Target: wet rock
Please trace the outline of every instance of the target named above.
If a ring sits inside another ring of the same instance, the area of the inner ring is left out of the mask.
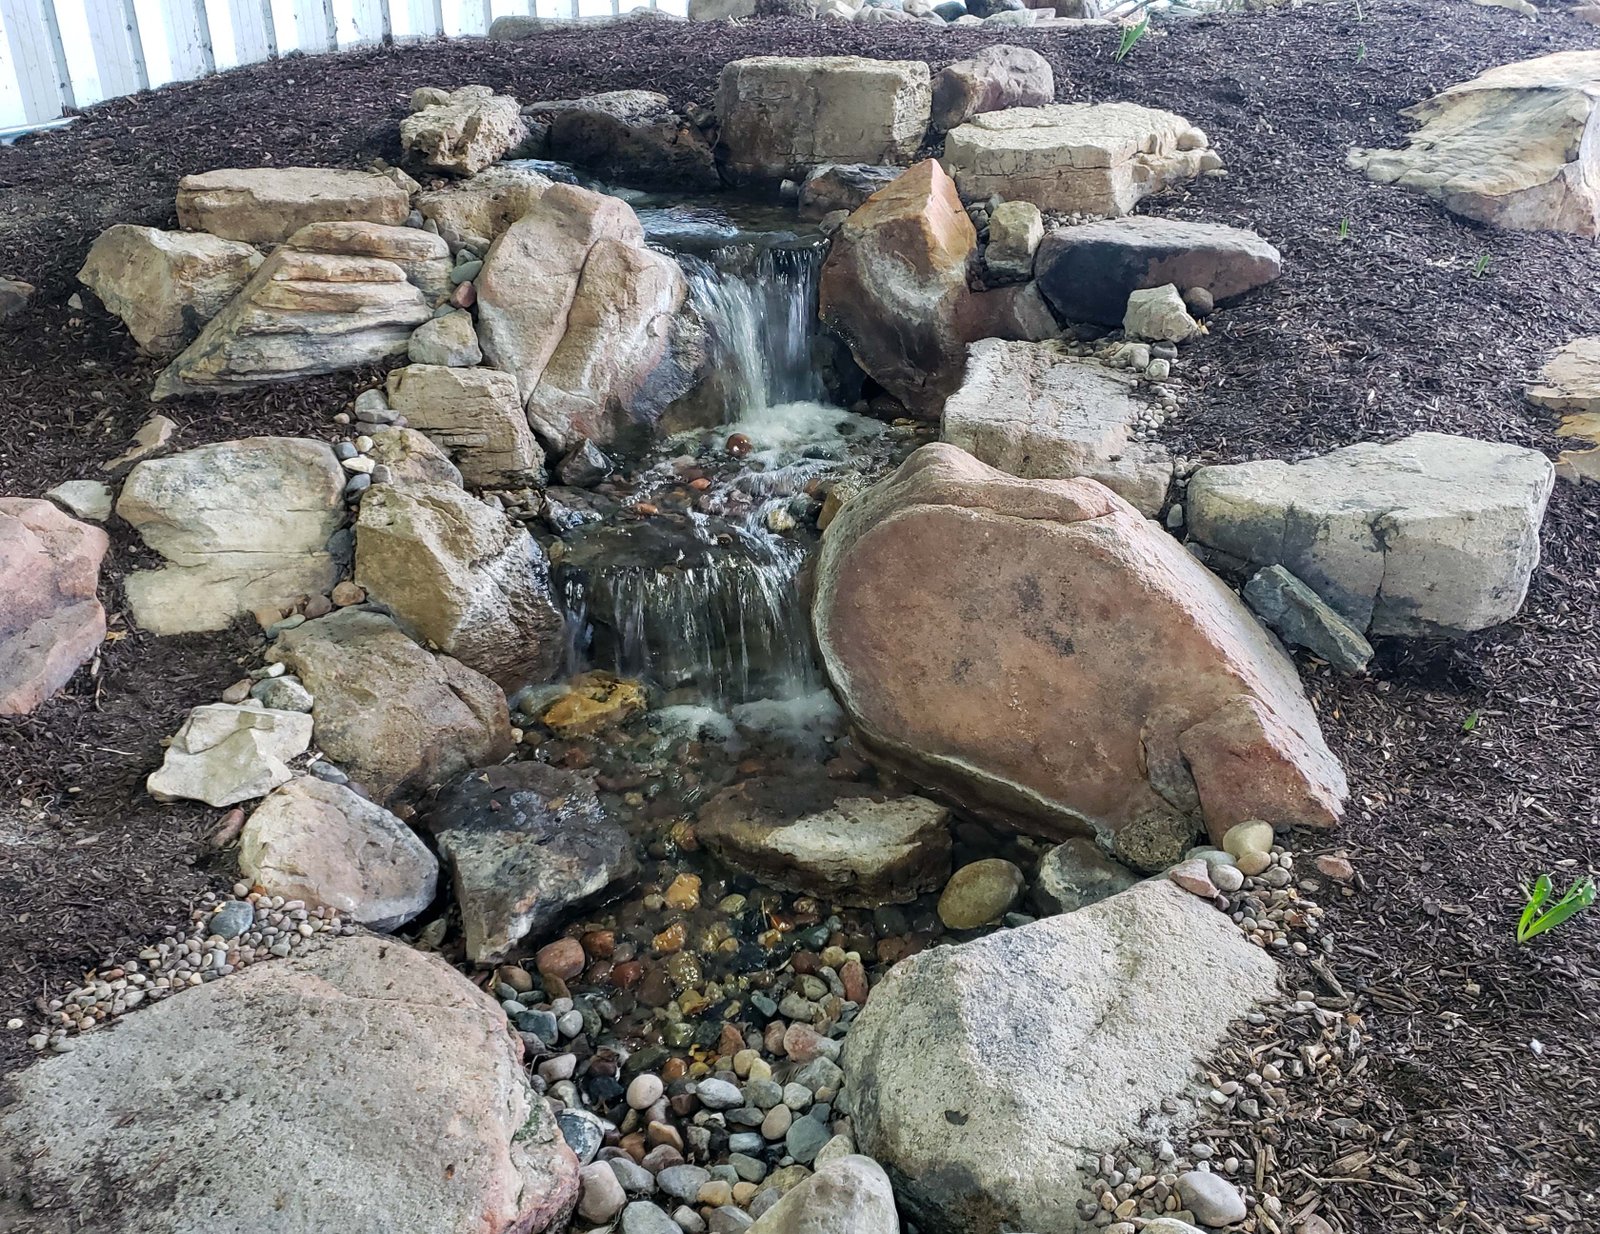
[[[476,252],[485,254],[494,240],[531,209],[554,182],[533,168],[517,166],[493,166],[467,179],[417,195],[417,208],[453,248],[470,247]]]
[[[221,629],[240,615],[288,608],[304,595],[324,593],[337,581],[337,568],[325,545],[342,522],[345,475],[328,444],[308,439],[260,437],[213,444],[135,465],[118,498],[117,511],[168,564],[157,570],[135,570],[124,583],[136,623],[157,635]]]
[[[935,161],[926,160],[880,191],[845,221],[833,239],[820,278],[820,311],[824,322],[844,338],[859,366],[915,414],[931,419],[959,383],[968,331],[969,300],[968,273],[978,240],[952,183]]]
[[[1055,102],[1055,78],[1049,62],[1036,51],[1003,43],[986,46],[971,58],[948,65],[932,78],[932,126],[941,133],[955,128],[976,115],[1011,108],[1032,108]]]
[[[219,808],[262,796],[293,777],[286,763],[307,751],[312,735],[312,718],[302,713],[270,710],[253,701],[242,705],[210,704],[194,708],[171,740],[159,769],[147,777],[146,789],[157,801],[198,800]]]
[[[179,182],[176,205],[180,227],[250,244],[280,244],[306,224],[329,220],[357,220],[386,225],[401,225],[409,210],[409,194],[393,180],[381,174],[334,168],[265,167],[217,170],[183,177]]]
[[[100,566],[110,542],[104,531],[68,517],[48,501],[19,498],[0,498],[0,715],[25,715],[67,684],[80,665],[94,656],[106,634],[106,614],[97,596]]]
[[[1201,332],[1201,327],[1189,314],[1177,287],[1170,283],[1159,287],[1134,291],[1129,295],[1122,320],[1123,330],[1127,338],[1170,343],[1182,342]]]
[[[898,1234],[900,1223],[890,1182],[882,1168],[868,1156],[846,1155],[818,1167],[817,1172],[784,1195],[762,1215],[752,1228],[753,1234]]]
[[[530,104],[523,114],[548,123],[547,157],[581,166],[603,181],[627,184],[632,188],[707,191],[720,188],[710,145],[700,131],[672,108],[666,95],[644,90],[618,90],[568,100]]]
[[[431,101],[401,121],[400,143],[406,154],[434,169],[470,176],[496,162],[524,138],[526,130],[516,98],[495,94],[489,86],[471,85],[450,92],[447,101]]]
[[[612,469],[612,461],[593,443],[585,439],[569,451],[560,461],[557,471],[562,484],[580,488],[592,487],[605,479]]]
[[[308,777],[298,777],[274,790],[249,818],[241,834],[239,864],[246,879],[269,894],[333,908],[343,917],[377,931],[392,931],[412,920],[433,902],[438,876],[438,860],[402,820],[343,786]]]
[[[569,917],[622,891],[637,878],[638,869],[631,841],[619,825],[607,819],[589,782],[575,774],[532,761],[467,773],[442,790],[424,821],[451,870],[462,917],[468,957],[480,964],[502,959],[521,939],[549,932]]]
[[[540,721],[564,738],[588,736],[619,725],[646,708],[647,698],[640,683],[596,670],[570,679],[567,691],[540,714]]]
[[[773,778],[750,780],[724,790],[701,808],[696,826],[697,839],[725,861],[773,885],[805,892],[835,903],[869,907],[885,903],[906,903],[940,886],[949,873],[951,857],[948,811],[921,798],[843,793],[834,782]]]
[[[984,255],[985,266],[991,275],[998,278],[1026,280],[1032,277],[1035,263],[1035,255],[1045,235],[1042,217],[1037,207],[1027,202],[1003,202],[991,213],[987,245]]]
[[[91,247],[77,278],[95,293],[108,310],[120,318],[142,350],[154,356],[176,355],[214,315],[240,290],[261,263],[262,255],[249,245],[197,232],[171,232],[119,223],[102,232]]]
[[[854,212],[874,193],[890,184],[903,173],[904,167],[867,164],[826,164],[810,170],[801,186],[799,198],[799,209],[802,218],[819,220],[836,211]]]
[[[1139,875],[1106,855],[1093,840],[1079,837],[1050,849],[1041,860],[1037,877],[1030,893],[1031,903],[1044,915],[1069,913],[1099,902],[1139,882]]]
[[[362,502],[356,524],[356,581],[414,637],[430,643],[507,687],[548,679],[559,666],[564,622],[549,593],[547,560],[524,527],[455,486],[408,485],[375,487]]]
[[[971,345],[962,384],[945,405],[940,439],[959,447],[991,466],[1027,479],[1069,479],[1084,476],[1101,482],[1147,516],[1154,517],[1165,504],[1173,466],[1165,447],[1133,440],[1145,407],[1134,398],[1137,380],[1128,373],[1071,356],[1064,344],[1019,342],[986,339]]]
[[[1253,611],[1290,644],[1307,648],[1342,672],[1352,674],[1362,672],[1373,655],[1371,644],[1303,582],[1282,566],[1272,566],[1255,574],[1241,592]]]
[[[267,653],[267,660],[286,664],[314,694],[315,737],[322,751],[383,801],[402,790],[440,783],[467,767],[494,762],[509,753],[512,747],[505,696],[493,682],[447,656],[433,656],[408,638],[388,616],[362,609],[345,608],[281,634]]]
[[[1295,464],[1274,461],[1201,468],[1190,481],[1186,510],[1191,538],[1260,569],[1282,564],[1356,628],[1375,634],[1429,636],[1466,634],[1510,619],[1520,608],[1539,555],[1539,529],[1553,482],[1552,464],[1539,452],[1500,443],[1435,433],[1419,433],[1390,444],[1362,443]]]
[[[1164,880],[1154,879],[1085,909],[908,958],[890,970],[848,1033],[843,1057],[857,1143],[895,1177],[902,1216],[920,1228],[946,1234],[985,1234],[1000,1227],[1068,1231],[1082,1228],[1076,1209],[1086,1183],[1076,1165],[1086,1155],[1120,1149],[1150,1109],[1188,1089],[1197,1060],[1209,1056],[1234,1018],[1277,994],[1276,965],[1223,915]],[[1040,1068],[1039,1059],[1094,1059],[1093,1066]]]
[[[989,858],[968,864],[955,872],[941,894],[938,904],[938,915],[947,928],[954,930],[974,929],[997,919],[1015,904],[1026,884],[1021,870],[1012,863],[1003,859]]]
[[[157,1229],[363,1229],[377,1212],[396,1228],[454,1234],[505,1234],[563,1229],[578,1195],[578,1165],[558,1137],[547,1105],[531,1092],[501,1010],[440,958],[372,936],[341,937],[281,963],[261,964],[130,1015],[115,1032],[83,1037],[72,1053],[45,1060],[18,1076],[0,1123],[0,1176],[15,1179],[23,1195],[57,1197],[49,1213],[104,1234],[140,1234]],[[260,1167],[264,1152],[298,1177],[324,1180],[315,1188],[266,1185]],[[74,1187],[85,1161],[100,1161],[105,1187]],[[16,1214],[27,1221],[27,1199]]]
[[[981,200],[997,194],[1006,200],[1026,200],[1045,210],[1105,216],[1124,216],[1144,196],[1198,175],[1209,163],[1206,135],[1178,115],[1129,103],[1104,103],[1015,108],[978,115],[949,132],[943,160],[965,199]]]
[[[928,126],[931,100],[928,65],[915,61],[889,61],[852,57],[796,57],[762,56],[733,61],[722,70],[715,108],[720,124],[718,160],[734,180],[772,181],[802,178],[810,169],[827,163],[907,164],[915,154]]]
[[[413,365],[437,365],[451,367],[469,367],[479,364],[482,358],[471,314],[464,311],[456,311],[424,323],[414,331],[408,343],[408,357]]]
[[[1423,192],[1457,215],[1506,228],[1568,231],[1591,238],[1600,232],[1600,181],[1595,162],[1596,98],[1600,80],[1600,52],[1576,49],[1499,66],[1403,111],[1402,116],[1421,124],[1404,149],[1352,149],[1347,162],[1376,182]]]
[[[516,487],[537,481],[542,476],[543,452],[530,429],[521,405],[514,376],[487,368],[453,368],[434,365],[414,364],[390,372],[386,387],[389,406],[451,455],[465,481],[479,488]]]
[[[1045,297],[1064,320],[1114,325],[1122,321],[1132,292],[1172,284],[1184,290],[1185,300],[1196,290],[1204,290],[1214,304],[1274,281],[1282,271],[1279,251],[1253,232],[1231,227],[1147,216],[1099,221],[1055,230],[1040,244],[1036,274]]]
[[[1150,854],[1161,869],[1188,845],[1197,811],[1214,830],[1252,817],[1327,826],[1338,817],[1346,791],[1342,768],[1328,751],[1292,664],[1234,595],[1164,532],[1094,481],[1022,481],[996,471],[949,445],[918,449],[897,473],[845,507],[823,540],[813,615],[824,667],[857,731],[878,759],[1003,825],[1064,837],[1082,834],[1085,818],[1111,833],[1149,831],[1167,838]],[[1095,733],[1092,753],[1067,734]]]

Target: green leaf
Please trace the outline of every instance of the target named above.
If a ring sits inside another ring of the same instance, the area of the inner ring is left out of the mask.
[[[1462,731],[1465,733],[1471,733],[1478,727],[1480,720],[1480,714],[1476,709],[1467,716],[1462,725]]]
[[[1526,933],[1530,939],[1555,928],[1580,911],[1591,906],[1596,898],[1596,886],[1591,878],[1571,887],[1555,906],[1536,920]]]
[[[1524,886],[1524,894],[1527,901],[1518,923],[1516,937],[1519,943],[1527,941],[1532,935],[1530,927],[1543,904],[1548,898],[1552,889],[1552,881],[1549,874],[1540,874],[1531,892]]]

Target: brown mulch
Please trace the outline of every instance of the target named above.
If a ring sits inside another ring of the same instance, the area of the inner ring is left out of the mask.
[[[1350,1083],[1371,1136],[1357,1170],[1336,1111],[1299,1119],[1280,1153],[1326,1194],[1325,1208],[1352,1230],[1580,1230],[1600,1212],[1600,912],[1527,949],[1511,942],[1519,881],[1551,869],[1564,881],[1600,866],[1600,489],[1560,486],[1549,508],[1543,560],[1523,614],[1506,626],[1451,645],[1389,644],[1369,679],[1344,681],[1308,665],[1308,683],[1353,784],[1350,818],[1338,837],[1365,881],[1353,898],[1327,897],[1338,981],[1359,998],[1371,1062]],[[1292,456],[1427,427],[1557,450],[1551,418],[1522,402],[1521,385],[1555,345],[1600,327],[1600,262],[1587,240],[1484,229],[1344,169],[1347,146],[1397,144],[1406,128],[1397,110],[1498,63],[1600,43],[1600,31],[1552,13],[1532,23],[1503,10],[1435,0],[1364,1],[1174,23],[1114,64],[1111,35],[1005,34],[1053,60],[1062,99],[1127,99],[1175,109],[1206,129],[1231,171],[1148,206],[1152,211],[1257,228],[1283,250],[1285,277],[1222,313],[1177,368],[1190,394],[1166,437],[1191,457]],[[36,494],[114,454],[145,416],[153,372],[113,320],[65,305],[88,242],[113,221],[171,225],[176,178],[222,165],[349,164],[399,156],[395,131],[416,86],[486,82],[527,100],[630,87],[661,88],[678,103],[708,102],[725,61],[763,52],[858,53],[948,62],[996,39],[980,32],[783,22],[688,27],[665,23],[549,34],[526,44],[453,43],[285,60],[106,104],[61,131],[0,150],[0,272],[38,284],[35,306],[0,328],[0,494]],[[245,634],[165,641],[130,632],[34,717],[0,725],[0,1017],[74,980],[87,966],[143,942],[227,867],[205,845],[218,812],[150,803],[140,784],[186,709],[233,681],[252,644]],[[252,433],[318,432],[369,378],[356,374],[179,406],[183,446]],[[115,526],[105,596],[114,611],[138,552]],[[0,1033],[0,1071],[24,1060],[23,1033]]]

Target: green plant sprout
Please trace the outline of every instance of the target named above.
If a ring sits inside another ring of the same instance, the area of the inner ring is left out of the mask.
[[[1474,710],[1467,716],[1462,725],[1462,733],[1470,733],[1476,730],[1480,722],[1481,718],[1479,711]]]
[[[1550,874],[1540,874],[1531,891],[1526,886],[1522,887],[1526,902],[1516,929],[1516,942],[1525,944],[1539,935],[1554,929],[1579,912],[1593,905],[1598,895],[1594,878],[1585,878],[1578,881],[1551,907],[1544,908],[1554,890]]]
[[[1359,64],[1364,63],[1367,58],[1368,53],[1367,44],[1363,41],[1358,43],[1355,63]]]
[[[1487,272],[1491,259],[1489,254],[1483,253],[1476,258],[1471,269],[1471,276],[1475,278],[1481,277]]]
[[[1347,216],[1341,219],[1338,229],[1337,238],[1341,241],[1349,240],[1351,233],[1350,221]]]
[[[1122,27],[1119,45],[1113,57],[1116,62],[1122,62],[1147,31],[1149,23],[1149,16],[1147,12],[1135,25]]]

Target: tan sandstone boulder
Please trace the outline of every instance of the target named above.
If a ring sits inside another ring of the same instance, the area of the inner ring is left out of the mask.
[[[74,520],[48,501],[22,498],[0,498],[0,715],[26,715],[67,683],[79,666],[95,653],[106,633],[106,614],[96,595],[100,564],[110,544],[105,531]]]
[[[330,220],[360,220],[383,224],[402,224],[409,210],[409,193],[393,179],[382,174],[335,168],[266,167],[218,170],[184,177],[179,182],[176,205],[180,227],[251,244],[280,244],[305,224]]]
[[[932,123],[939,132],[951,130],[977,114],[1017,107],[1034,107],[1054,103],[1055,83],[1053,71],[1048,61],[1036,51],[1007,44],[994,44],[981,49],[971,58],[948,65],[932,78]]]
[[[494,163],[522,140],[526,132],[518,101],[510,96],[495,94],[490,87],[472,84],[449,93],[445,99],[424,105],[401,122],[400,136],[403,149],[433,169],[471,176]]]
[[[414,364],[391,371],[387,380],[387,397],[391,409],[405,416],[410,426],[426,434],[449,453],[461,470],[461,478],[475,487],[513,487],[537,480],[545,454],[534,437],[521,406],[516,381],[510,374],[487,368],[459,368]]]
[[[1560,348],[1541,371],[1539,380],[1526,391],[1531,402],[1559,413],[1562,421],[1556,430],[1557,436],[1588,444],[1586,448],[1564,450],[1555,463],[1557,474],[1575,484],[1586,481],[1600,483],[1600,336],[1578,337]]]
[[[1600,234],[1600,134],[1595,118],[1600,88],[1600,50],[1564,51],[1498,67],[1401,112],[1422,125],[1404,149],[1352,149],[1348,163],[1375,181],[1422,192],[1461,216],[1507,228],[1569,231],[1588,237]]]
[[[405,273],[407,280],[422,293],[430,306],[436,305],[449,296],[453,288],[450,278],[453,263],[449,246],[443,238],[422,229],[365,222],[331,221],[308,225],[294,233],[287,244],[302,252],[376,258],[394,263]]]
[[[1091,480],[1026,481],[993,470],[954,447],[937,443],[918,450],[899,471],[844,507],[824,537],[813,612],[825,670],[848,714],[875,755],[977,813],[1050,836],[1109,832],[1119,857],[1144,869],[1160,868],[1179,857],[1203,822],[1215,839],[1239,820],[1329,827],[1338,819],[1346,791],[1342,769],[1325,744],[1291,662],[1235,596],[1181,547],[1108,490]]]
[[[425,218],[434,222],[441,236],[455,246],[469,245],[481,253],[513,223],[522,217],[554,183],[549,178],[531,168],[494,166],[466,179],[419,194],[416,205]]]
[[[124,323],[140,349],[153,356],[172,356],[183,349],[248,280],[262,262],[261,254],[249,245],[199,232],[171,232],[127,224],[116,224],[96,238],[77,277]]]

